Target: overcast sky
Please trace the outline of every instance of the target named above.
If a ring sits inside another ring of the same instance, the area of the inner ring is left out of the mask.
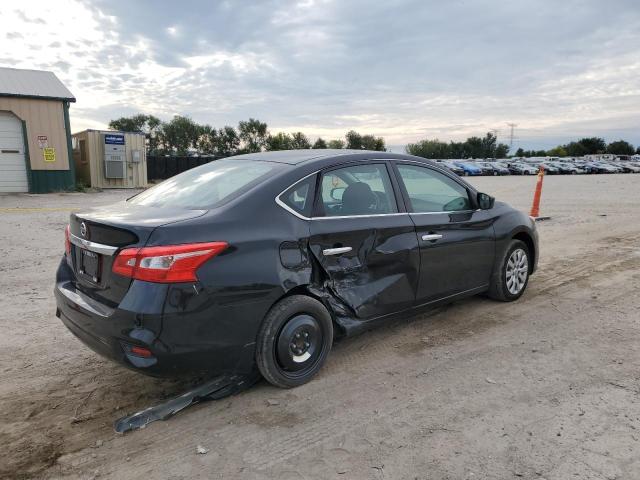
[[[547,1],[364,0],[242,1],[24,0],[0,3],[0,66],[53,70],[78,99],[71,109],[72,129],[103,128],[113,118],[145,111],[167,120],[178,113],[219,128],[253,116],[267,122],[272,131],[301,130],[311,137],[340,138],[348,128],[385,137],[389,145],[402,145],[422,138],[461,139],[497,128],[500,141],[508,142],[509,122],[516,123],[514,147],[550,147],[575,137],[600,135],[611,141],[621,137],[640,145],[640,4],[639,0]]]

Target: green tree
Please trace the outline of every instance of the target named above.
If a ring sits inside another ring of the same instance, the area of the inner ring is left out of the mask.
[[[479,158],[493,158],[497,155],[495,155],[497,140],[497,136],[489,131],[482,140],[481,145],[482,143],[482,152]]]
[[[524,151],[521,147],[516,151],[515,156],[518,157],[523,157],[525,152]]]
[[[326,141],[319,137],[315,142],[312,147],[314,149],[326,149],[328,148],[327,143]]]
[[[566,149],[562,146],[559,145],[547,151],[546,154],[549,156],[559,157],[563,157],[568,156],[567,153]]]
[[[467,142],[455,142],[451,141],[448,146],[448,154],[445,158],[460,159],[464,159],[468,157],[467,150],[468,152],[468,147]]]
[[[372,135],[362,135],[351,129],[345,136],[347,149],[363,150],[386,151],[385,142],[382,137],[376,137]]]
[[[293,149],[311,149],[311,144],[309,140],[305,134],[301,132],[296,132],[292,134],[292,140],[291,144]]]
[[[359,150],[363,149],[362,138],[360,134],[353,130],[351,130],[345,135],[346,141],[346,149],[352,149]]]
[[[495,153],[494,157],[498,159],[502,158],[506,158],[509,152],[510,146],[503,143],[499,143],[496,147],[495,149]]]
[[[338,139],[333,139],[335,140],[330,140],[328,143],[328,148],[333,149],[344,149],[346,144],[344,140]]]
[[[129,132],[139,132],[145,134],[148,153],[157,153],[159,146],[159,138],[158,138],[162,125],[161,120],[153,115],[138,114],[131,117],[123,117],[109,121],[109,128],[115,130]]]
[[[619,155],[632,155],[635,153],[635,149],[633,145],[628,142],[621,139],[622,140],[615,141],[608,144],[606,149],[607,153]]]
[[[380,151],[386,151],[385,142],[382,137],[376,137],[372,135],[364,135],[361,137],[362,141],[362,145],[363,149],[367,150]]]
[[[180,116],[175,116],[172,120],[163,124],[159,136],[160,143],[165,151],[169,153],[174,153],[178,155],[186,155],[189,150],[197,148],[197,144],[200,132],[200,127],[193,120],[188,117]]]
[[[266,146],[266,142],[268,135],[267,124],[256,119],[251,118],[247,121],[241,121],[238,126],[239,136],[243,145],[243,150],[250,153],[253,152],[259,152]]]
[[[485,143],[482,138],[476,136],[472,136],[467,139],[465,143],[465,158],[484,158]]]
[[[292,143],[293,145],[292,138],[288,133],[280,132],[276,134],[268,136],[266,142],[266,148],[268,151],[272,151],[289,150],[293,148]]]
[[[578,143],[584,147],[586,154],[591,154],[606,153],[606,143],[604,139],[599,137],[582,138]]]
[[[450,152],[449,144],[442,142],[437,139],[432,140],[426,139],[418,142],[408,144],[405,149],[408,154],[430,159],[441,159],[452,158]]]
[[[573,141],[563,146],[564,150],[567,152],[568,156],[579,157],[589,153],[583,144],[579,142]]]
[[[116,130],[126,132],[138,132],[143,133],[147,123],[149,116],[142,114],[138,114],[130,117],[121,117],[117,119],[109,121],[109,129]]]
[[[218,130],[216,145],[216,153],[221,156],[226,157],[237,154],[240,144],[240,139],[238,134],[234,128],[230,126],[226,126]]]
[[[208,125],[202,125],[198,127],[198,134],[195,147],[199,153],[209,155],[213,155],[217,153],[218,141],[218,137],[216,129]]]

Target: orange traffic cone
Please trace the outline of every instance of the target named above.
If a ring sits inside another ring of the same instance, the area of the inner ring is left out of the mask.
[[[538,177],[535,192],[531,209],[530,214],[531,217],[538,221],[543,220],[549,219],[551,217],[540,217],[539,211],[542,189],[544,174],[544,167],[540,167],[537,177]]]

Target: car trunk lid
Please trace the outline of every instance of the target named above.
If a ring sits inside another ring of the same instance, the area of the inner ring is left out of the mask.
[[[204,214],[207,210],[197,210],[149,207],[123,202],[116,204],[70,215],[70,231],[72,247],[69,262],[75,274],[77,287],[90,297],[116,307],[125,295],[131,283],[131,279],[112,273],[113,262],[119,250],[125,247],[141,247],[145,245],[154,229],[160,226],[195,218]]]

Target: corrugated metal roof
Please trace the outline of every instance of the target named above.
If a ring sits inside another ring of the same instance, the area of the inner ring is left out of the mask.
[[[46,71],[5,68],[0,67],[0,96],[13,96],[39,98],[57,99],[75,102],[75,98],[71,92],[66,88],[53,72]]]

